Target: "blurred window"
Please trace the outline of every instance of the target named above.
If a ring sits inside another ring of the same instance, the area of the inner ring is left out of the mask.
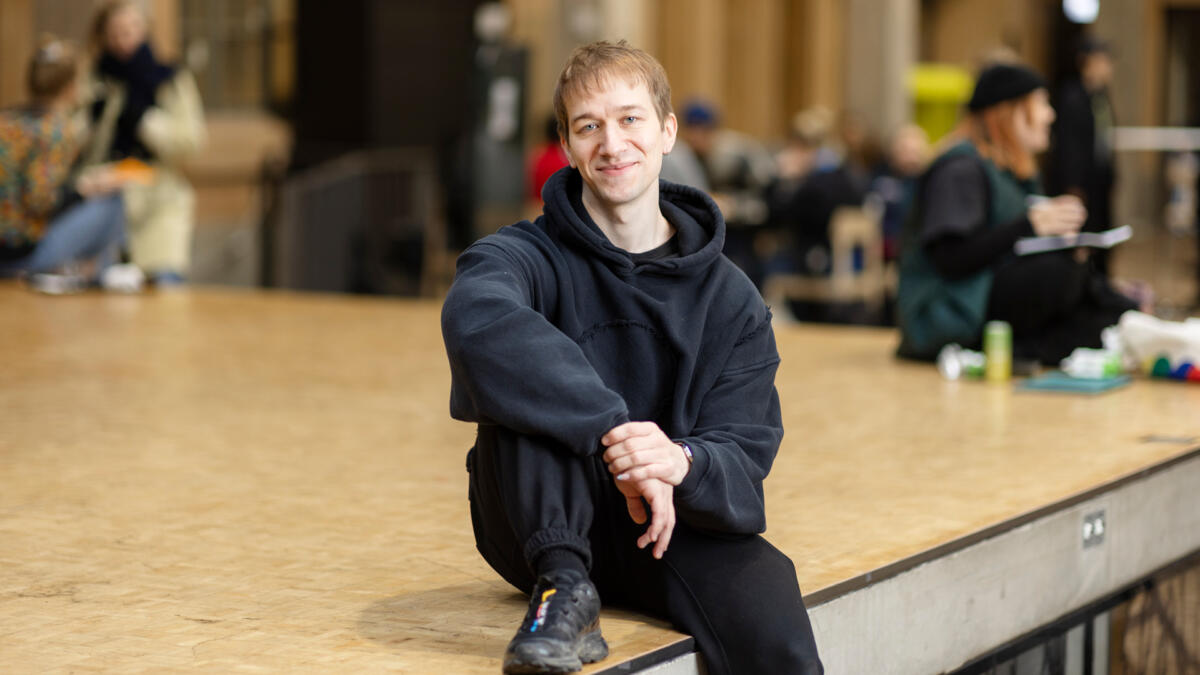
[[[294,65],[294,30],[295,0],[180,0],[181,29],[185,60],[195,73],[206,108],[213,109],[266,109],[285,114],[292,98]]]

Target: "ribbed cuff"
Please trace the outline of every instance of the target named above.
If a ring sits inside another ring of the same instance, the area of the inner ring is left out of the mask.
[[[588,540],[571,530],[556,528],[538,530],[529,538],[524,547],[524,555],[530,569],[534,569],[538,557],[547,550],[556,548],[569,550],[577,554],[583,561],[586,568],[590,571],[593,563]]]

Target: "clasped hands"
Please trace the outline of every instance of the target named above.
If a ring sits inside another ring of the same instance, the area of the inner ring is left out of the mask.
[[[690,464],[681,447],[673,441],[654,422],[629,422],[613,428],[602,437],[601,442],[606,448],[603,457],[619,491],[625,496],[627,509],[633,521],[641,525],[647,522],[646,504],[650,506],[649,527],[637,540],[638,548],[644,548],[654,542],[652,555],[660,560],[667,549],[676,520],[673,499],[673,488],[680,484],[690,469]]]

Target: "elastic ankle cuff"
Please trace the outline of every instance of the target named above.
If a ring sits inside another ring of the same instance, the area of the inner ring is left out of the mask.
[[[582,559],[585,566],[590,572],[592,561],[589,542],[584,538],[571,530],[561,529],[544,529],[536,532],[529,538],[524,548],[524,556],[531,569],[535,569],[535,565],[538,558],[546,550],[556,548],[569,550],[575,553]]]

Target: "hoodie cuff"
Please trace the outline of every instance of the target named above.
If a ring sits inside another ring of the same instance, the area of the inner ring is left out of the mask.
[[[582,452],[582,456],[593,456],[602,455],[606,448],[603,444],[601,439],[610,431],[615,428],[630,421],[627,411],[622,411],[614,415],[606,425],[588,439],[589,447],[581,448]]]

